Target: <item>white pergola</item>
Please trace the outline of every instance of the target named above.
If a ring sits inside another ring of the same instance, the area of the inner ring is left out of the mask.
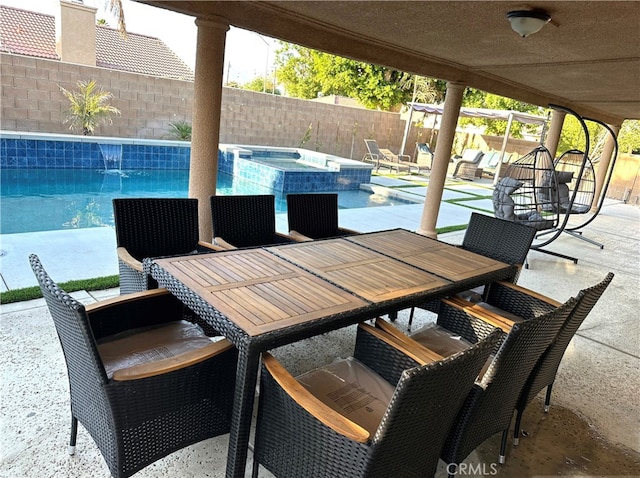
[[[459,117],[472,118],[481,118],[493,120],[502,120],[507,121],[507,124],[501,149],[500,160],[495,180],[499,178],[499,168],[502,163],[510,135],[512,122],[515,121],[526,124],[534,124],[544,126],[540,136],[544,137],[544,127],[548,121],[547,117],[511,110],[500,110],[479,108],[461,107],[459,113]],[[444,105],[409,102],[407,105],[409,109],[409,114],[407,120],[401,147],[400,154],[403,154],[406,144],[412,121],[413,112],[421,112],[434,115],[443,115],[444,109]]]

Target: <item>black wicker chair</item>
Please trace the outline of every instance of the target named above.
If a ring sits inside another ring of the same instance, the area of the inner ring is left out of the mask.
[[[36,255],[30,255],[30,263],[54,321],[66,362],[70,388],[71,416],[71,434],[69,452],[74,454],[78,421],[84,426],[96,443],[113,477],[127,477],[159,459],[190,444],[229,432],[234,391],[237,350],[225,339],[215,343],[200,335],[192,350],[164,359],[107,372],[110,363],[103,349],[105,340],[123,332],[130,336],[132,329],[182,326],[183,305],[164,289],[155,289],[84,306],[60,289],[47,274]]]
[[[247,247],[262,246],[295,242],[295,240],[287,235],[276,232],[275,199],[274,195],[234,195],[228,196],[216,195],[210,197],[213,232],[213,241],[215,245],[228,249]]]
[[[289,229],[289,235],[301,241],[351,235],[359,232],[338,226],[338,193],[311,193],[309,194],[288,194],[286,198]]]
[[[441,457],[449,465],[447,469],[451,478],[455,475],[455,467],[465,459],[477,446],[496,433],[502,432],[502,439],[498,461],[504,464],[508,431],[516,404],[524,385],[537,361],[556,335],[560,327],[576,305],[576,299],[572,298],[551,312],[519,322],[513,323],[485,373],[474,386],[466,399],[445,443]],[[438,323],[443,324],[449,330],[460,335],[472,343],[479,330],[469,324],[468,316],[463,309],[456,314],[440,313]]]
[[[521,269],[525,261],[528,252],[537,230],[529,226],[477,213],[472,213],[461,247],[466,250],[510,264],[518,266],[518,273],[512,278],[512,282],[516,284]]]
[[[562,304],[531,291],[507,282],[498,282],[490,286],[485,303],[474,303],[457,298],[442,300],[436,324],[472,344],[483,338],[495,327],[503,329],[504,338],[468,396],[446,442],[441,458],[449,464],[447,469],[451,478],[458,464],[481,443],[497,432],[502,432],[502,440],[499,457],[500,464],[504,462],[508,431],[514,409],[529,375],[539,359],[556,336],[560,328],[580,301],[573,298]],[[413,340],[421,335],[422,331],[418,331],[410,338],[389,324],[379,321],[377,325],[400,341]]]
[[[497,329],[474,347],[445,360],[430,362],[410,351],[405,354],[403,345],[384,333],[370,327],[360,325],[357,335],[354,357],[396,388],[376,432],[370,433],[324,404],[316,405],[319,400],[308,392],[270,355],[265,354],[262,370],[254,460],[254,478],[260,463],[278,477],[350,477],[426,477],[434,475],[440,451],[448,430],[482,365],[501,335]],[[319,408],[323,410],[318,415],[313,412]]]
[[[119,198],[113,200],[114,218],[120,279],[120,294],[127,294],[157,287],[156,283],[143,272],[142,263],[143,258],[206,252],[221,250],[208,243],[199,241],[198,218],[198,200],[186,198]]]
[[[545,413],[549,411],[552,387],[562,358],[569,343],[582,323],[606,289],[615,275],[610,272],[603,281],[589,288],[581,290],[577,297],[579,303],[562,326],[554,340],[539,360],[532,372],[524,387],[516,406],[517,413],[514,431],[514,445],[518,445],[522,415],[527,406],[531,401],[542,389],[547,388],[544,409]]]
[[[536,233],[536,229],[527,225],[497,218],[473,212],[471,216],[461,247],[466,250],[513,265],[519,266],[516,273],[511,279],[512,283],[516,283],[532,242]],[[475,301],[480,301],[484,290],[484,285],[475,289],[458,294],[468,299]],[[424,304],[423,308],[432,312],[437,312],[439,305],[439,301]],[[414,311],[410,312],[409,325],[411,325]]]

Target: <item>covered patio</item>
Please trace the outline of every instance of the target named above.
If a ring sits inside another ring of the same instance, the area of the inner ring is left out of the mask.
[[[638,53],[638,4],[634,2],[570,2],[542,1],[525,9],[543,9],[552,19],[539,33],[523,38],[512,30],[507,19],[507,12],[522,9],[521,3],[484,1],[462,2],[423,1],[419,2],[373,2],[245,1],[241,2],[137,0],[144,3],[196,17],[198,29],[195,78],[190,195],[205,204],[215,192],[225,36],[230,25],[323,51],[412,73],[446,80],[448,85],[437,149],[435,153],[430,186],[417,232],[436,238],[436,222],[464,89],[471,87],[541,106],[554,104],[608,124],[617,132],[624,120],[640,118],[640,98],[638,80],[640,57]],[[556,110],[553,115],[545,146],[555,155],[566,112]],[[608,141],[601,157],[600,180],[604,176],[614,148],[613,141]],[[205,241],[211,228],[209,211],[204,206],[200,213],[201,238]]]
[[[601,214],[588,230],[590,236],[606,244],[604,251],[569,236],[563,236],[553,244],[557,250],[580,256],[578,264],[533,251],[529,254],[530,268],[522,271],[519,284],[561,301],[598,282],[610,271],[615,273],[614,280],[580,329],[567,350],[556,379],[549,414],[542,413],[543,393],[525,411],[522,429],[526,431],[517,447],[508,446],[506,465],[496,465],[500,434],[486,441],[464,461],[468,464],[485,467],[465,476],[482,476],[496,467],[496,476],[515,478],[546,476],[604,475],[633,476],[640,474],[640,456],[637,421],[640,411],[637,399],[640,358],[637,353],[638,333],[637,310],[640,305],[636,292],[639,284],[637,276],[640,210],[636,207],[608,200]],[[3,476],[72,476],[83,478],[110,476],[96,445],[82,426],[79,431],[76,455],[70,456],[65,453],[69,435],[69,395],[64,358],[44,299],[1,305],[0,356],[3,364],[2,399],[1,467]],[[229,434],[187,447],[153,464],[135,475],[141,477],[224,477]],[[275,354],[294,374],[351,353],[356,330],[350,327],[275,350]],[[377,208],[342,211],[341,224],[364,231],[402,226],[419,219],[421,204],[387,208],[390,212],[372,211]],[[54,279],[63,278],[64,268],[54,260],[60,255],[54,239],[34,233],[33,243],[25,244],[26,251],[38,253]],[[93,276],[104,275],[90,251],[87,258],[82,254],[64,256],[70,268],[94,268]],[[77,242],[87,233],[89,240],[102,250],[112,249],[111,265],[116,270],[115,245],[96,237],[92,230],[68,231],[78,236]],[[74,293],[74,297],[86,304],[118,295],[117,289]],[[447,215],[468,214],[463,207],[442,203]],[[462,232],[442,234],[440,240],[460,244]],[[434,317],[425,311],[417,317],[413,330]],[[407,311],[400,313],[399,326],[405,330],[409,317]],[[436,478],[446,477],[445,465],[441,462]],[[259,477],[271,477],[262,468]],[[248,476],[250,472],[252,455],[249,451]]]
[[[314,48],[449,81],[440,135],[424,206],[410,217],[419,233],[435,237],[455,128],[465,87],[473,87],[540,105],[557,104],[605,122],[617,130],[625,119],[640,119],[638,32],[638,4],[631,2],[541,2],[534,6],[548,10],[553,22],[531,38],[520,39],[510,28],[505,13],[522,7],[517,2],[223,2],[139,0],[144,3],[192,15],[199,27],[189,196],[200,200],[201,239],[210,240],[209,196],[215,193],[225,31],[232,25]],[[550,416],[540,414],[540,403],[532,403],[523,425],[529,436],[521,439],[519,448],[509,448],[506,466],[497,468],[499,476],[640,474],[637,421],[638,413],[637,295],[638,281],[638,209],[622,204],[609,204],[588,232],[607,245],[603,251],[569,237],[561,237],[554,245],[582,258],[578,265],[534,252],[530,254],[531,269],[524,270],[518,283],[560,301],[601,280],[611,270],[617,277],[572,342],[559,372]],[[41,300],[3,308],[2,355],[10,370],[3,382],[3,466],[9,476],[108,476],[108,470],[89,436],[81,429],[75,458],[63,453],[68,434],[68,396],[63,358],[44,304]],[[146,468],[138,476],[224,476],[228,436],[190,446]],[[344,356],[352,346],[353,329],[348,328],[275,351],[292,372],[330,357]],[[491,474],[497,457],[498,436],[476,449],[467,462],[487,464],[476,475]],[[557,146],[565,114],[554,113],[546,146],[553,152]],[[79,293],[81,300],[91,302],[117,294],[116,290],[97,294]],[[604,175],[614,145],[607,143],[601,164]],[[459,244],[463,233],[441,235],[440,240]],[[392,218],[389,223],[375,222],[377,229],[399,227]],[[355,215],[342,225],[362,230]],[[433,320],[424,312],[419,321]],[[400,324],[406,326],[407,316],[401,315]],[[447,476],[443,466],[437,476]]]

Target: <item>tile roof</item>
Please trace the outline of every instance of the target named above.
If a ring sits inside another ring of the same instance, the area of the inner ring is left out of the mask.
[[[5,52],[51,59],[59,59],[55,46],[55,18],[49,15],[41,14],[15,8],[0,6],[0,51]]]
[[[154,37],[128,32],[126,38],[120,35],[117,30],[103,26],[96,25],[96,66],[115,70],[119,70],[159,77],[188,80],[194,80],[194,73],[165,43]],[[60,58],[56,51],[55,17],[35,12],[0,5],[0,51],[16,54],[59,60]]]
[[[177,79],[194,80],[194,73],[166,44],[157,38],[133,33],[127,33],[126,39],[115,29],[97,25],[96,36],[96,65],[101,67],[138,73],[159,77],[165,77]]]

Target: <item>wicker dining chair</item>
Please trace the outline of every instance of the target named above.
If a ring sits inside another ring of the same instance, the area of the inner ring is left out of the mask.
[[[262,246],[297,242],[287,235],[276,232],[275,201],[275,195],[215,195],[210,197],[213,232],[213,244],[228,249],[247,247]]]
[[[455,477],[455,469],[450,465],[458,465],[478,446],[496,433],[502,432],[502,437],[499,455],[499,462],[504,464],[508,432],[515,407],[524,385],[537,361],[547,348],[568,316],[576,305],[576,298],[571,298],[553,311],[530,319],[514,323],[507,334],[482,378],[474,385],[449,433],[442,452],[441,457],[448,465],[449,478]],[[453,326],[450,320],[448,327]]]
[[[449,465],[448,471],[451,478],[456,467],[472,451],[488,438],[498,432],[502,432],[502,439],[499,455],[499,462],[504,464],[508,431],[513,413],[526,381],[537,362],[556,336],[562,325],[579,303],[577,299],[571,298],[563,304],[507,282],[492,284],[486,302],[477,304],[457,298],[442,300],[436,324],[453,338],[461,338],[473,345],[495,327],[503,329],[503,339],[484,368],[483,372],[469,394],[447,439],[441,458]],[[421,329],[408,337],[390,324],[379,321],[375,324],[401,341],[418,340],[424,333]]]
[[[516,283],[532,242],[536,233],[536,229],[527,225],[513,222],[474,212],[471,216],[461,245],[463,249],[500,261],[517,266],[517,270],[510,282]],[[481,286],[471,290],[464,291],[459,294],[467,299],[477,301],[481,300],[485,287]],[[437,312],[439,301],[424,304],[420,307],[433,312]],[[410,312],[409,326],[412,322],[414,309]]]
[[[206,252],[221,250],[210,244],[199,240],[198,217],[198,200],[193,198],[113,198],[113,204],[120,282],[120,294],[127,294],[157,287],[154,281],[143,272],[142,263],[143,258]]]
[[[48,275],[37,256],[32,253],[29,260],[53,319],[66,361],[70,392],[71,420],[70,455],[75,452],[78,421],[88,431],[102,454],[113,477],[122,478],[130,476],[150,464],[184,447],[208,438],[228,433],[230,428],[237,358],[237,351],[226,338],[214,343],[194,325],[183,321],[183,305],[165,289],[155,289],[111,299],[85,306],[60,289]]]
[[[338,193],[310,193],[306,194],[290,194],[286,195],[289,235],[303,241],[313,239],[319,239],[351,235],[359,233],[357,231],[345,228],[339,227],[338,214]]]
[[[546,387],[546,392],[544,409],[545,413],[549,411],[552,387],[561,361],[565,351],[571,340],[580,326],[604,292],[614,277],[614,273],[608,273],[604,280],[594,286],[581,290],[577,297],[579,302],[567,319],[551,344],[538,361],[524,387],[516,406],[517,413],[515,425],[513,445],[519,445],[520,427],[523,413],[527,406],[540,391]]]
[[[448,430],[483,363],[501,335],[497,329],[468,350],[447,359],[434,362],[426,359],[414,350],[406,350],[401,343],[369,326],[358,327],[354,357],[392,387],[392,397],[375,432],[368,431],[320,401],[298,382],[269,353],[263,356],[259,404],[256,431],[253,477],[256,478],[260,463],[278,477],[349,477],[426,477],[434,475],[440,451]]]

